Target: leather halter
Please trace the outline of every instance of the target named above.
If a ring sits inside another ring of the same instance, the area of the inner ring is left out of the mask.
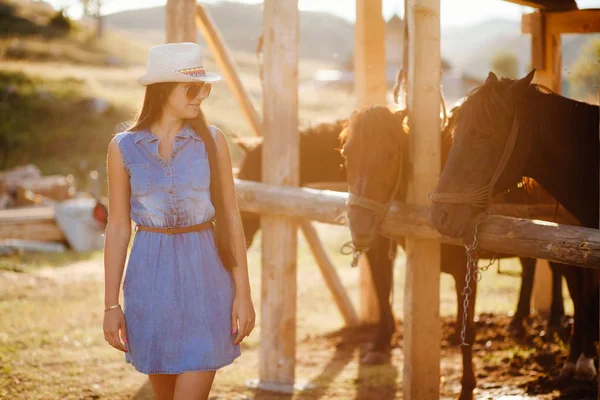
[[[512,125],[503,154],[491,178],[490,182],[481,188],[469,193],[452,193],[434,192],[429,195],[430,200],[441,203],[464,204],[468,204],[480,208],[487,208],[491,201],[494,193],[494,187],[504,170],[513,152],[519,130],[519,121],[517,115],[517,111],[515,113]]]
[[[380,219],[384,218],[388,210],[391,203],[394,199],[400,187],[403,177],[403,168],[405,160],[401,158],[400,162],[400,166],[398,176],[393,190],[388,200],[384,203],[378,202],[374,200],[365,197],[357,196],[350,192],[349,193],[346,203],[347,206],[354,205],[373,211],[377,214]]]

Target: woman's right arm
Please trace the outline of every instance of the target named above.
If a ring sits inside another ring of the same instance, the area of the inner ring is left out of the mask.
[[[105,285],[105,308],[112,305],[119,303],[120,286],[125,264],[128,246],[131,236],[130,201],[130,189],[129,178],[122,159],[117,139],[113,137],[108,146],[107,161],[109,216],[105,232],[104,253]],[[119,329],[123,340],[127,341],[123,315],[119,307],[105,312],[104,326],[105,338],[112,346],[124,351],[126,350],[118,336]]]

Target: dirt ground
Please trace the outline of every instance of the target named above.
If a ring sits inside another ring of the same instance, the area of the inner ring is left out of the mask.
[[[31,267],[32,261],[23,262],[22,273],[0,268],[0,399],[12,400],[95,399],[154,399],[148,379],[124,363],[124,354],[104,343],[102,328],[104,290],[102,252],[71,262],[51,262],[52,266]],[[218,372],[211,394],[211,400],[232,399],[290,400],[305,399],[402,399],[403,359],[402,325],[399,321],[389,364],[378,366],[363,365],[359,362],[361,353],[374,333],[373,328],[341,329],[343,322],[321,279],[314,279],[318,271],[301,242],[298,272],[297,360],[296,378],[311,382],[315,388],[289,396],[250,389],[245,383],[258,377],[260,317],[258,313],[257,329],[242,345],[242,356],[231,365]],[[478,298],[477,339],[474,345],[475,369],[478,380],[475,399],[527,399],[595,399],[595,383],[560,380],[560,368],[567,355],[567,347],[558,337],[565,332],[548,334],[540,318],[534,317],[528,321],[526,338],[512,339],[505,330],[510,320],[509,313],[516,301],[518,279],[488,271],[484,276]],[[453,344],[455,301],[451,279],[442,274],[441,306],[443,329],[441,399],[454,399],[460,391],[461,359],[459,346]],[[357,271],[346,265],[348,259],[333,254],[340,276],[354,303],[358,299]],[[259,245],[249,251],[254,304],[260,313],[260,280]],[[398,321],[402,320],[402,289],[394,292],[394,307]],[[399,259],[395,276],[396,288],[403,288],[403,260]],[[344,237],[331,239],[335,250]],[[512,267],[503,263],[503,270]]]

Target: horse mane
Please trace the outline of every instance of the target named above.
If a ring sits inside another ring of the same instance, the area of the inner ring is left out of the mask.
[[[463,109],[466,117],[473,125],[479,131],[491,134],[489,123],[499,111],[507,115],[512,115],[511,111],[506,103],[506,99],[502,96],[505,91],[518,80],[503,77],[498,80],[488,80],[483,84],[469,91],[465,97],[464,105]],[[550,99],[557,101],[565,100],[580,103],[559,94],[542,84],[536,83],[530,83],[528,87],[529,93],[548,95]],[[536,105],[526,104],[528,108]]]
[[[459,113],[464,113],[464,116],[475,129],[486,134],[492,134],[494,127],[489,125],[500,112],[506,115],[512,115],[504,93],[517,80],[506,78],[502,78],[498,80],[490,80],[470,91],[467,95]],[[536,83],[530,83],[527,88],[527,101],[523,101],[519,107],[523,114],[528,115],[543,113],[559,113],[564,115],[565,119],[573,114],[578,106],[588,104],[564,97],[542,84]],[[527,195],[528,199],[534,199],[540,203],[552,203],[556,201],[536,180],[524,176],[516,187],[507,191],[521,191]],[[535,128],[548,132],[552,132],[557,128],[543,125]],[[575,119],[575,121],[585,123],[584,119]],[[544,96],[544,101],[537,101],[540,96]]]
[[[386,132],[397,132],[398,128],[403,133],[408,133],[405,119],[406,119],[407,110],[403,109],[389,108],[391,107],[380,105],[369,105],[354,111],[348,119],[344,121],[343,128],[339,135],[338,139],[343,146],[352,136],[352,132],[359,129],[367,129],[376,125],[382,130]],[[397,142],[397,139],[391,139]]]

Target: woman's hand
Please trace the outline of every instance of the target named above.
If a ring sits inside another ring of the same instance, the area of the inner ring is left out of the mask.
[[[128,353],[127,343],[128,343],[125,318],[122,309],[120,308],[111,309],[105,312],[103,327],[105,340],[112,346],[117,349]],[[122,343],[119,334],[119,330],[123,340],[125,344]]]
[[[233,302],[232,313],[232,328],[231,335],[237,330],[237,336],[234,343],[237,345],[242,341],[244,337],[249,336],[255,326],[255,313],[253,304],[250,295],[236,295]]]

